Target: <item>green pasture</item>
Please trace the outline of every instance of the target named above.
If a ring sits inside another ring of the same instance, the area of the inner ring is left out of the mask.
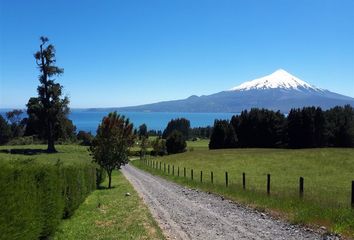
[[[240,149],[208,150],[206,141],[188,142],[188,147],[193,149],[184,153],[149,159],[148,163],[154,162],[155,170],[151,166],[147,166],[141,161],[134,161],[134,165],[182,184],[221,194],[231,199],[262,209],[267,209],[278,215],[282,215],[292,221],[298,223],[314,224],[327,226],[333,231],[348,234],[354,233],[354,212],[351,208],[351,185],[354,180],[354,149],[346,148],[327,148],[294,150],[290,149]],[[299,177],[304,177],[304,196],[300,199],[299,188]],[[267,174],[271,175],[270,186],[270,196],[267,195]],[[243,190],[243,173],[245,173],[246,181],[246,190]],[[228,186],[226,188],[225,171],[228,175]],[[213,185],[211,181],[211,172],[213,172]],[[191,172],[193,168],[193,180],[191,180]],[[186,177],[184,177],[184,168],[186,168]],[[168,175],[168,164],[171,168]],[[166,172],[163,171],[166,164]],[[200,177],[202,171],[202,183]],[[171,172],[174,167],[174,174]]]

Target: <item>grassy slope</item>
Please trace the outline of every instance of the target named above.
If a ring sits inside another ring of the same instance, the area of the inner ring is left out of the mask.
[[[204,190],[220,193],[238,201],[253,205],[259,208],[266,208],[274,210],[297,223],[314,223],[330,227],[332,231],[350,234],[354,233],[354,211],[350,209],[351,182],[354,178],[354,149],[332,149],[328,148],[318,149],[289,150],[285,149],[250,149],[208,150],[206,141],[199,142],[189,142],[188,147],[193,147],[194,151],[153,159],[160,162],[175,166],[175,176],[177,172],[177,167],[180,166],[180,175],[183,175],[183,167],[187,168],[187,179],[170,176],[165,176],[177,182],[194,187],[198,187]],[[305,178],[305,194],[304,201],[300,201],[298,197],[298,184],[300,175]],[[266,177],[267,173],[271,174],[271,197],[266,197]],[[246,173],[247,191],[241,191],[242,172]],[[224,182],[225,170],[229,175],[229,182],[230,186],[226,188]],[[210,184],[210,170],[214,171],[214,185]],[[194,181],[190,182],[190,169],[194,169]],[[200,183],[200,171],[203,171],[203,184]],[[161,171],[152,170],[155,174],[164,175]],[[138,160],[135,164],[145,168]]]
[[[57,145],[56,148],[59,153],[51,154],[41,153],[34,155],[9,154],[5,153],[0,153],[0,161],[14,161],[18,159],[34,159],[38,162],[43,163],[55,163],[59,159],[65,164],[77,163],[81,163],[91,161],[87,147],[76,145]],[[45,150],[47,146],[43,145],[21,145],[17,146],[0,146],[0,150],[7,149],[38,149]]]
[[[68,240],[73,239],[164,239],[160,229],[146,207],[133,188],[120,172],[114,172],[112,181],[114,188],[109,190],[109,189],[96,190],[91,194],[70,219],[63,221],[58,230],[55,239],[63,239]],[[132,194],[128,198],[124,194],[128,192]]]

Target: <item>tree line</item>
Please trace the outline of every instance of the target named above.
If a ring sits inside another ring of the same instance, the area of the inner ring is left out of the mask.
[[[354,109],[349,105],[345,106],[337,106],[325,111],[318,107],[308,107],[291,109],[288,115],[286,116],[278,111],[254,108],[249,111],[242,111],[240,115],[233,116],[230,121],[226,120],[215,120],[209,144],[210,149],[245,147],[276,148],[304,148],[327,147],[354,147]]]

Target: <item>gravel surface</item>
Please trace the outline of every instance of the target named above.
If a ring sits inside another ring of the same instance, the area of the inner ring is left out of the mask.
[[[311,239],[338,239],[338,236],[324,235],[315,232],[310,229],[306,229],[278,220],[272,218],[268,215],[224,199],[220,196],[192,189],[186,188],[153,175],[129,165],[122,167],[122,172],[135,188],[149,208],[168,239],[201,239],[205,240],[228,239],[236,239],[240,240],[245,239],[284,239],[288,240]]]

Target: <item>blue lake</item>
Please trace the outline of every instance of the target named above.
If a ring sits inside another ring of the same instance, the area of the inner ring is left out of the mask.
[[[191,127],[204,127],[209,125],[213,125],[215,119],[229,119],[236,114],[230,113],[187,113],[145,112],[119,112],[129,118],[136,128],[137,127],[144,123],[147,125],[148,129],[163,130],[171,119],[183,117],[191,121]],[[108,111],[91,111],[80,109],[73,109],[69,117],[73,122],[76,125],[78,132],[79,130],[90,131],[95,134],[98,125],[104,116],[108,114]],[[0,114],[5,116],[5,112],[10,110],[8,109],[0,109]]]

